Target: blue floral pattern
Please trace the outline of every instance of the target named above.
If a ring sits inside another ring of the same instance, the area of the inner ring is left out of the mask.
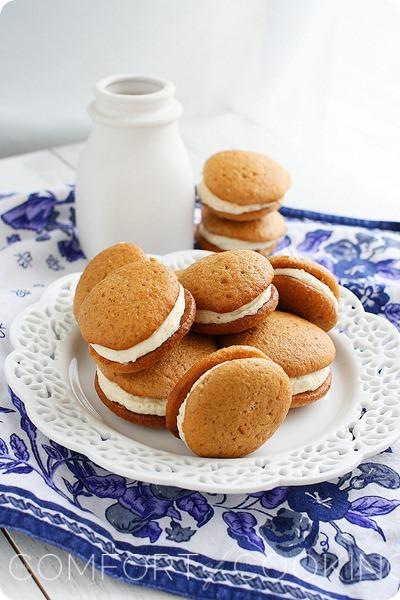
[[[70,189],[61,200],[51,191],[30,194],[27,199],[0,214],[1,220],[9,227],[20,232],[25,231],[34,232],[36,242],[51,241],[51,233],[55,231],[61,231],[66,237],[57,243],[60,255],[70,262],[77,260],[84,257],[75,233],[75,210],[73,205],[74,199],[74,190]],[[30,252],[21,252],[16,255],[18,259],[18,264],[24,268],[30,265],[31,259]],[[8,245],[16,243],[21,240],[21,233],[6,235],[6,241]],[[57,257],[52,257],[57,261]],[[49,263],[49,268],[53,268]],[[67,214],[64,213],[67,208]]]
[[[346,530],[346,523],[361,528],[371,529],[386,542],[384,530],[381,525],[383,517],[395,511],[400,506],[400,498],[388,498],[375,493],[354,496],[354,492],[372,486],[388,490],[400,490],[400,475],[389,466],[375,462],[364,463],[335,482],[326,482],[309,486],[281,487],[269,491],[248,494],[237,504],[232,504],[233,496],[205,494],[182,489],[130,481],[123,477],[107,473],[84,456],[69,450],[50,440],[47,444],[39,440],[42,436],[28,418],[23,404],[10,389],[13,408],[0,407],[0,414],[16,413],[20,420],[20,434],[12,433],[7,441],[0,437],[0,471],[1,475],[34,473],[69,503],[87,512],[81,499],[94,497],[108,500],[104,513],[108,522],[118,532],[155,543],[162,537],[177,544],[186,543],[219,514],[226,526],[226,533],[241,549],[269,556],[271,552],[287,558],[298,557],[301,568],[315,575],[328,578],[335,572],[342,583],[351,584],[382,579],[390,573],[390,561],[380,553],[368,553],[358,544],[356,536]],[[343,550],[333,551],[332,541]],[[57,477],[58,471],[64,471],[61,478]]]
[[[15,512],[21,505],[28,514],[30,505],[24,490],[35,492],[41,484],[57,500],[58,510],[50,510],[44,502],[35,511],[61,531],[68,521],[65,510],[72,509],[75,516],[69,536],[87,540],[123,557],[127,550],[143,551],[142,562],[149,551],[177,556],[184,550],[199,557],[191,571],[191,584],[183,578],[182,567],[177,561],[174,577],[180,579],[180,592],[199,597],[243,598],[249,588],[256,594],[262,590],[274,597],[329,599],[334,593],[339,598],[382,598],[391,596],[397,588],[397,578],[392,571],[392,558],[400,549],[400,541],[391,515],[400,515],[400,478],[396,465],[397,447],[361,464],[354,470],[335,480],[308,486],[280,487],[268,491],[235,496],[209,494],[133,481],[107,472],[79,453],[71,451],[44,437],[29,420],[23,402],[10,390],[10,401],[2,399],[0,409],[0,524],[13,523],[2,516],[2,507],[9,504],[2,486],[18,486],[20,496],[9,503]],[[301,254],[325,265],[359,298],[367,311],[382,315],[400,329],[400,235],[396,232],[345,224],[338,224],[287,215],[288,232],[278,247],[279,252]],[[60,193],[47,192],[31,194],[27,197],[5,196],[0,207],[0,260],[14,265],[15,279],[5,293],[13,305],[33,301],[52,277],[81,268],[83,256],[76,234],[73,189],[68,188]],[[0,304],[0,350],[8,344],[9,321],[4,306]],[[176,588],[165,577],[158,586],[171,591]],[[99,522],[108,531],[108,541],[99,538]],[[26,517],[26,530],[39,535]],[[150,574],[141,582],[151,585]],[[166,561],[166,573],[173,563]],[[247,569],[245,580],[239,575]],[[86,519],[84,527],[78,519]]]
[[[385,315],[387,319],[400,329],[400,306],[398,302],[390,302],[391,295],[387,292],[400,280],[400,249],[397,238],[378,234],[366,234],[362,232],[355,232],[354,241],[346,238],[332,239],[335,237],[333,231],[317,229],[306,233],[305,239],[296,245],[297,251],[321,263],[333,272],[339,280],[341,284],[347,287],[359,298],[367,312]],[[389,249],[395,258],[385,258]]]

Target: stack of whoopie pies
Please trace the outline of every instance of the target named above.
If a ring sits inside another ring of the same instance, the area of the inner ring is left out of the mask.
[[[291,182],[289,175],[283,167],[269,157],[253,152],[232,150],[220,152],[210,157],[204,165],[203,178],[197,187],[198,194],[202,204],[201,221],[196,230],[196,241],[200,248],[214,252],[238,249],[248,249],[257,251],[266,256],[270,255],[285,233],[285,225],[283,217],[278,211]]]
[[[276,256],[269,260],[261,254],[247,249],[213,253],[177,273],[153,258],[149,258],[134,244],[121,243],[106,249],[89,262],[77,285],[74,301],[74,313],[83,337],[96,364],[95,388],[101,401],[118,416],[134,423],[153,428],[167,428],[195,453],[205,457],[239,457],[254,451],[273,435],[285,418],[289,409],[310,404],[327,394],[332,380],[331,365],[335,357],[335,347],[326,332],[337,323],[339,288],[335,279],[324,267],[297,257]]]

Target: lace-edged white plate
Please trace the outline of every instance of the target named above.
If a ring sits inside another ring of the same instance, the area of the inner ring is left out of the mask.
[[[99,401],[93,387],[94,368],[72,315],[72,300],[79,273],[61,278],[48,287],[39,303],[30,306],[19,314],[12,324],[11,337],[14,350],[7,358],[5,366],[6,378],[11,388],[24,402],[30,419],[48,437],[69,448],[82,453],[107,470],[133,479],[203,491],[225,493],[240,493],[266,490],[281,485],[305,485],[337,477],[352,469],[364,459],[385,449],[400,435],[399,369],[400,335],[393,326],[381,317],[366,313],[358,299],[346,288],[341,289],[339,324],[331,334],[337,349],[332,387],[328,395],[314,405],[291,411],[282,426],[268,442],[250,456],[239,459],[205,459],[192,455],[185,445],[166,431],[150,430],[125,422],[110,411]],[[207,253],[191,250],[173,253],[159,258],[174,269],[184,268]]]

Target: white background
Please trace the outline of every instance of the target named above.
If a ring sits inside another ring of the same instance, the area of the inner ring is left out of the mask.
[[[204,159],[213,151],[229,147],[260,150],[280,160],[291,173],[294,183],[287,203],[332,212],[337,202],[348,207],[347,214],[392,220],[400,219],[399,196],[400,118],[400,9],[397,0],[176,0],[15,0],[5,6],[0,16],[0,157],[86,138],[89,125],[85,108],[91,97],[93,82],[103,76],[119,72],[150,73],[170,78],[176,83],[178,96],[185,108],[181,128],[186,142],[200,149],[193,159],[197,179]]]

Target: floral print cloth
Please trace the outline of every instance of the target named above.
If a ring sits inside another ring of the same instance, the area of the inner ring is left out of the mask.
[[[331,481],[308,486],[278,488],[264,492],[241,495],[208,494],[132,481],[105,471],[86,458],[44,437],[28,419],[23,402],[8,389],[2,378],[0,405],[0,525],[17,529],[56,544],[124,580],[193,597],[233,599],[256,598],[338,599],[343,598],[388,599],[398,590],[400,575],[400,443],[360,465],[357,469]],[[83,269],[85,262],[75,231],[73,188],[67,187],[54,193],[49,191],[26,196],[12,195],[0,196],[0,358],[2,363],[10,350],[9,330],[13,316],[28,304],[38,299],[44,287],[61,275]],[[364,222],[283,208],[289,228],[279,250],[311,257],[331,269],[342,283],[357,295],[367,311],[379,314],[400,328],[400,228],[398,224]]]

